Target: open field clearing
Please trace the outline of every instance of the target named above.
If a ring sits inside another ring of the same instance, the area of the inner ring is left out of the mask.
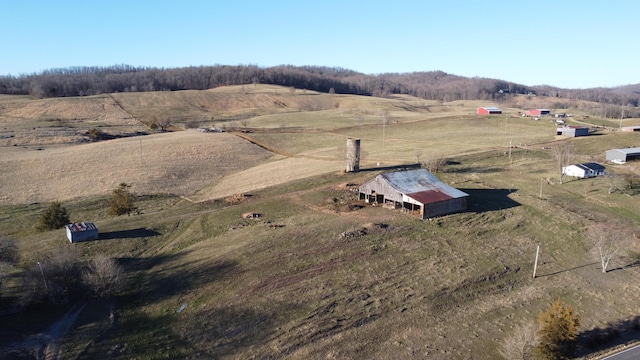
[[[640,200],[633,192],[613,191],[605,179],[571,179],[561,185],[552,150],[560,142],[573,142],[576,161],[603,161],[605,149],[638,145],[638,135],[605,130],[584,138],[566,139],[555,135],[555,123],[518,117],[516,108],[501,116],[474,116],[476,102],[444,104],[400,96],[390,99],[322,94],[284,88],[249,85],[195,92],[113,94],[121,108],[135,119],[183,112],[203,126],[228,126],[246,133],[206,133],[190,130],[80,144],[0,147],[0,235],[16,239],[22,256],[2,295],[1,311],[22,299],[21,271],[69,249],[82,263],[99,253],[115,257],[126,273],[125,288],[107,301],[91,301],[56,344],[62,359],[207,359],[212,358],[361,359],[500,359],[502,346],[522,324],[535,323],[539,312],[558,298],[574,307],[583,319],[577,358],[588,359],[597,352],[638,338]],[[409,167],[436,155],[448,159],[436,176],[470,195],[467,211],[425,220],[411,215],[358,201],[353,189],[385,171]],[[0,350],[29,359],[52,343],[37,343],[50,326],[78,308],[70,303],[0,315]],[[32,227],[48,201],[62,200],[75,221],[92,220],[100,227],[101,240],[69,244],[62,229],[40,233]],[[604,274],[586,233],[591,224],[614,224],[627,231],[628,242]],[[131,183],[139,213],[131,216],[107,216],[109,193],[121,182]],[[346,138],[362,139],[362,172],[344,173]],[[340,106],[305,112],[298,107],[304,97],[328,99]],[[608,172],[639,175],[637,165],[607,165]],[[536,246],[541,248],[536,280],[532,278]]]
[[[124,110],[107,95],[99,95],[83,98],[64,98],[33,100],[22,96],[18,97],[5,96],[0,99],[0,146],[21,146],[63,144],[88,142],[87,131],[92,128],[98,128],[102,131],[114,135],[119,135],[144,132],[148,129]]]
[[[77,198],[109,194],[120,182],[131,184],[134,192],[145,194],[169,193],[179,195],[190,195],[223,176],[251,167],[267,160],[273,154],[235,136],[228,134],[205,134],[192,131],[126,138],[74,146],[54,147],[39,151],[30,148],[12,147],[4,148],[0,164],[4,171],[0,173],[2,188],[0,203],[7,204],[54,201],[64,201]]]

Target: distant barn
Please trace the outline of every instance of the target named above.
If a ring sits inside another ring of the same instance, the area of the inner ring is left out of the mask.
[[[551,113],[549,109],[533,109],[528,111],[524,114],[527,116],[543,116],[550,115],[550,113]]]
[[[377,176],[359,187],[359,198],[366,202],[380,205],[419,215],[423,219],[462,211],[466,210],[468,194],[443,183],[427,170],[420,169],[414,170],[386,173]]]
[[[556,134],[565,136],[570,137],[588,136],[589,134],[589,128],[585,126],[563,126],[557,128]]]
[[[487,115],[502,114],[502,110],[496,107],[479,107],[477,110],[477,114],[483,115]]]
[[[98,239],[98,228],[94,223],[90,222],[82,222],[80,223],[74,223],[65,225],[68,240],[72,243]]]
[[[614,149],[606,151],[606,160],[615,163],[619,164],[623,164],[630,160],[635,160],[640,159],[640,146],[635,148]]]

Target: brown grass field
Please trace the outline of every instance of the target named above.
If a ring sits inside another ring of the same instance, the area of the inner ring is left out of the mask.
[[[116,94],[84,98],[33,100],[23,97],[0,97],[0,234],[18,240],[23,268],[69,247],[82,262],[100,252],[117,258],[127,273],[127,287],[109,302],[90,302],[67,333],[54,341],[59,359],[183,359],[217,358],[358,359],[362,358],[499,359],[501,346],[519,325],[536,321],[538,312],[558,298],[575,307],[583,320],[578,357],[587,359],[637,339],[639,280],[640,203],[635,195],[609,191],[600,179],[559,181],[549,147],[560,141],[574,142],[578,161],[603,161],[605,149],[638,145],[638,134],[604,131],[588,137],[564,140],[555,135],[555,125],[545,118],[538,121],[518,117],[520,109],[506,108],[501,116],[476,116],[475,107],[489,104],[478,101],[442,103],[401,96],[389,99],[325,94],[258,84],[199,91]],[[351,189],[389,168],[402,167],[442,155],[450,161],[437,177],[471,195],[468,211],[425,221],[381,207],[358,207]],[[39,309],[0,315],[0,350],[32,359],[47,346],[33,341],[75,304],[53,310]],[[73,221],[96,221],[105,240],[69,245],[62,230],[39,233],[32,226],[49,201],[61,201],[69,210]],[[604,275],[584,234],[591,224],[616,221],[629,231],[629,244]],[[131,183],[139,214],[112,218],[106,214],[109,193],[121,182]],[[136,132],[151,132],[142,122],[162,114],[173,117],[176,126],[224,127],[228,133],[205,133],[189,130],[130,137]],[[344,149],[348,136],[362,139],[362,172],[344,173]],[[20,296],[20,274],[18,270],[3,292],[2,310]],[[90,143],[84,132],[95,127],[127,137]],[[612,173],[638,173],[637,165],[606,165]],[[542,247],[537,279],[531,278],[536,245]],[[346,239],[341,232],[367,228],[366,235]],[[246,211],[265,214],[259,221],[241,218]],[[607,342],[595,330],[618,335]],[[116,308],[110,321],[108,306]]]

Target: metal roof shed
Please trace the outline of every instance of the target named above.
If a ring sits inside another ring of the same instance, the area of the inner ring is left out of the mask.
[[[636,147],[634,148],[614,149],[606,151],[606,160],[616,163],[625,163],[626,161],[640,159],[640,147]]]
[[[502,114],[502,110],[496,107],[479,107],[477,111],[477,114],[485,115],[498,114]]]
[[[387,173],[381,174],[359,187],[359,198],[369,203],[378,204],[408,212],[418,214],[424,219],[466,210],[468,194],[443,183],[427,170],[422,169]]]
[[[98,229],[95,223],[89,222],[83,222],[79,223],[74,223],[65,225],[67,237],[70,242],[73,243],[98,239]]]
[[[557,130],[556,134],[565,136],[569,137],[588,136],[589,134],[589,128],[584,126],[565,126],[561,127],[558,127]]]

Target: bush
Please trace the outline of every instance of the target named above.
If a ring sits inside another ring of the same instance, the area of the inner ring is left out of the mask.
[[[540,327],[538,332],[539,342],[536,349],[543,359],[569,359],[575,351],[577,343],[578,331],[580,324],[580,317],[571,306],[566,305],[559,300],[557,300],[544,311],[539,314],[539,323]]]
[[[118,291],[123,280],[123,271],[120,265],[118,265],[115,259],[99,254],[90,263],[88,269],[83,272],[83,279],[86,285],[90,288],[94,295],[101,297],[111,295]]]
[[[108,213],[110,215],[118,216],[126,214],[130,215],[130,213],[136,209],[133,203],[133,197],[129,190],[130,185],[124,183],[120,183],[117,189],[113,190],[109,208]]]
[[[80,285],[80,274],[76,259],[76,254],[73,247],[62,247],[25,271],[23,279],[23,284],[22,301],[25,306],[29,305],[33,306],[38,305],[62,305],[68,303],[80,294],[81,290],[78,285]]]
[[[36,226],[37,230],[43,231],[52,230],[61,228],[70,223],[69,216],[67,210],[58,202],[52,202],[49,206],[41,215]]]

